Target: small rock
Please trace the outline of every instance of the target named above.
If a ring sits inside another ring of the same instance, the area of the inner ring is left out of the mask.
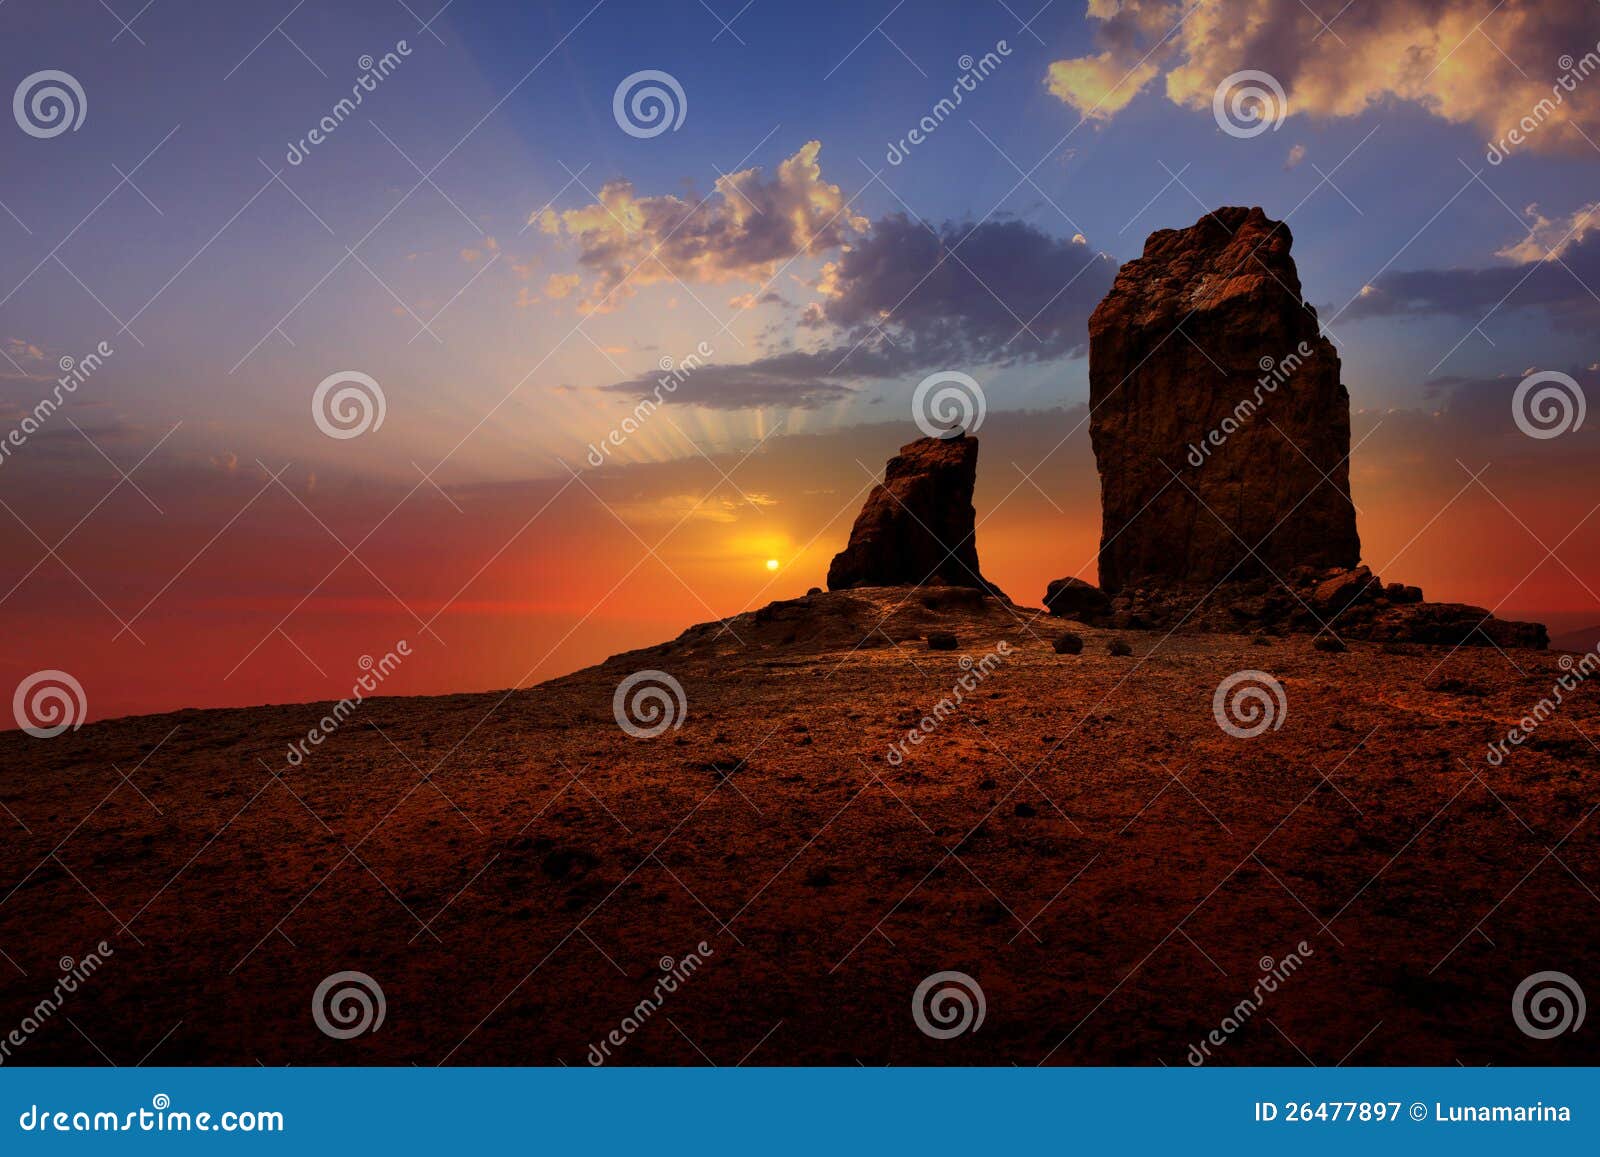
[[[1319,651],[1334,653],[1342,653],[1348,650],[1345,644],[1339,639],[1333,635],[1325,634],[1316,637],[1313,641],[1313,648]]]
[[[1031,805],[1025,802],[1020,802],[1015,805],[1014,813],[1017,817],[1026,818],[1033,818],[1037,816],[1037,810]]]
[[[1078,635],[1071,632],[1064,632],[1054,640],[1053,647],[1055,653],[1076,655],[1081,653],[1083,648],[1083,639]]]
[[[822,593],[821,588],[813,586],[808,589],[806,593],[809,596],[817,595]]]
[[[1258,635],[1251,639],[1251,646],[1262,647],[1269,647],[1272,645],[1269,639],[1262,635]]]
[[[928,633],[927,640],[929,649],[939,651],[952,651],[957,649],[958,645],[957,637],[953,633],[944,631]]]
[[[1113,656],[1130,656],[1134,653],[1130,644],[1121,638],[1111,640],[1108,644],[1108,653]]]

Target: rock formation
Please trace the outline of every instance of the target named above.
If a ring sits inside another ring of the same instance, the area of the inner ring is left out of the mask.
[[[1142,257],[1121,267],[1112,289],[1090,317],[1090,431],[1103,489],[1100,588],[1111,594],[1140,583],[1208,585],[1286,571],[1295,565],[1354,567],[1361,555],[1348,483],[1349,405],[1334,347],[1319,334],[1315,311],[1303,301],[1287,226],[1269,220],[1259,208],[1224,207],[1182,230],[1160,230],[1148,237]]]
[[[924,437],[906,445],[888,461],[883,482],[874,487],[854,524],[847,547],[833,558],[826,580],[829,591],[875,586],[929,584],[976,588],[1003,597],[980,573],[975,541],[975,511],[972,503],[978,448],[976,439],[959,432],[944,438]]]
[[[1500,621],[1481,607],[1423,602],[1420,588],[1381,581],[1363,565],[1349,488],[1350,417],[1338,356],[1319,331],[1315,310],[1302,299],[1289,230],[1256,208],[1224,207],[1185,229],[1154,232],[1141,257],[1124,265],[1090,320],[1090,431],[1102,485],[1101,593],[1071,579],[1051,583],[1045,601],[1052,613],[1128,628],[1313,632],[1337,651],[1340,636],[1399,643],[1546,647],[1549,638],[1542,624]],[[1092,595],[1110,596],[1108,608]]]

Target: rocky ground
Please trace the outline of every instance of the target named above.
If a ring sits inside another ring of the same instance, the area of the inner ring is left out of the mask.
[[[585,1064],[591,1046],[626,1030],[610,1064],[1180,1064],[1215,1029],[1209,1064],[1562,1064],[1600,1061],[1595,1026],[1543,1040],[1524,1034],[1513,1015],[1512,993],[1529,974],[1558,969],[1600,993],[1599,702],[1582,686],[1496,765],[1485,752],[1552,690],[1572,657],[1538,651],[1348,642],[1346,652],[1315,650],[1309,637],[1071,627],[1082,653],[1056,653],[1063,622],[966,591],[873,588],[797,599],[537,687],[505,693],[369,701],[296,767],[284,755],[330,705],[187,712],[90,724],[50,740],[0,735],[0,1034],[29,1022],[65,967],[106,941],[105,963],[5,1056],[5,1064]],[[345,1041],[319,1031],[312,1009],[318,982],[345,969],[369,973],[385,996],[382,1026]],[[947,1040],[924,1034],[913,1015],[913,993],[927,976],[954,969],[971,975],[985,996],[982,1025]],[[612,713],[618,683],[646,668],[678,680],[687,709],[655,739],[627,735]],[[1245,669],[1269,673],[1283,689],[1271,725],[1250,739],[1225,732],[1212,708],[1218,684]],[[635,1024],[639,1004],[694,951],[699,966]],[[1266,994],[1256,986],[1294,953],[1299,964]]]

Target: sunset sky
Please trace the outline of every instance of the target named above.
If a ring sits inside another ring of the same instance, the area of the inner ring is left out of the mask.
[[[84,685],[91,716],[337,697],[401,638],[413,651],[384,691],[430,693],[524,686],[820,584],[883,460],[915,436],[911,392],[929,372],[957,369],[979,380],[986,400],[976,502],[983,570],[1020,603],[1037,603],[1049,578],[1094,574],[1099,498],[1085,420],[1087,316],[1151,230],[1188,225],[1218,204],[1258,205],[1291,226],[1301,281],[1339,350],[1354,412],[1352,479],[1365,560],[1386,578],[1564,630],[1600,622],[1600,413],[1558,438],[1529,438],[1513,420],[1512,392],[1530,371],[1560,371],[1600,399],[1600,24],[1593,0],[1054,1],[936,0],[507,3],[503,0],[283,0],[250,6],[179,0],[12,0],[0,7],[0,62],[8,89],[55,69],[82,89],[76,129],[24,131],[21,93],[0,140],[0,441],[56,389],[62,359],[112,351],[0,464],[0,685],[59,668]],[[330,437],[312,417],[318,383],[347,371],[378,383],[384,420],[354,437]],[[1284,90],[1281,123],[1254,134],[1224,132],[1212,96],[1242,70],[1265,72]],[[613,107],[619,84],[645,69],[672,77],[681,124],[626,132]],[[621,444],[594,455],[664,372],[701,348],[711,352]]]

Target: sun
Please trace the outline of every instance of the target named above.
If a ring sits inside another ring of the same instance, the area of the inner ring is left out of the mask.
[[[770,558],[765,561],[765,566],[768,571],[774,571],[778,570],[780,565],[779,560],[772,558]]]

